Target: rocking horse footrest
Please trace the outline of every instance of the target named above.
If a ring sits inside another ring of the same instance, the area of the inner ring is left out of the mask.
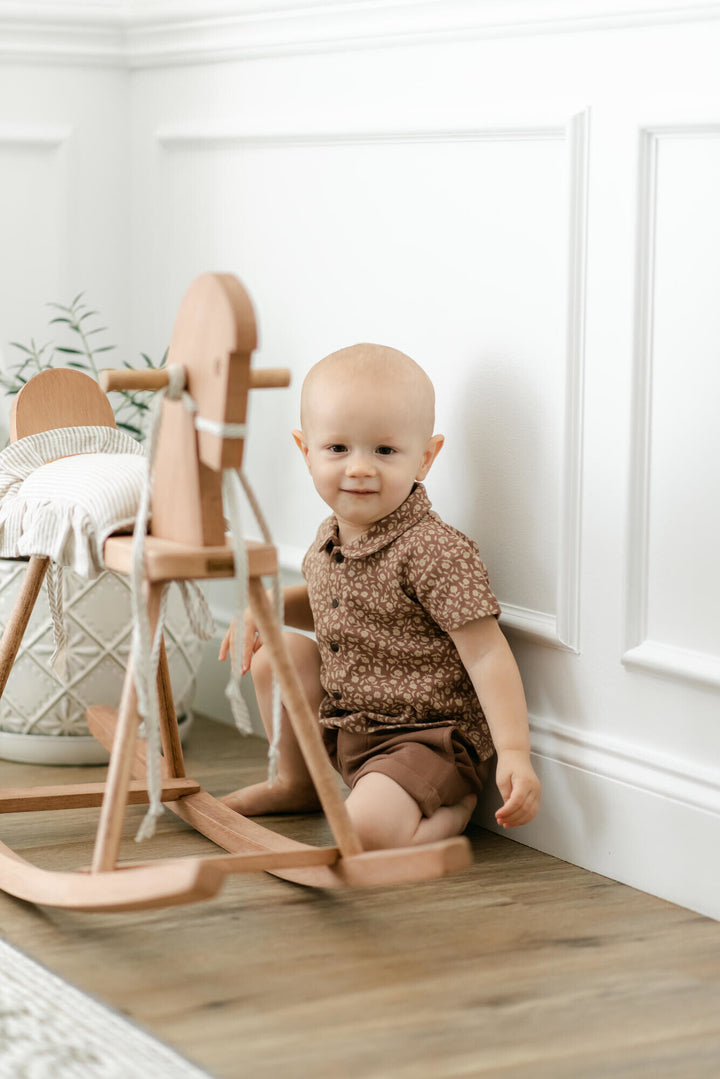
[[[0,813],[34,812],[61,809],[94,808],[102,805],[105,789],[105,782],[82,784],[8,789],[0,790]],[[201,789],[199,783],[189,779],[162,779],[161,798],[163,802],[173,801],[197,792]],[[147,786],[143,781],[131,781],[129,789],[128,804],[146,804],[149,800]]]

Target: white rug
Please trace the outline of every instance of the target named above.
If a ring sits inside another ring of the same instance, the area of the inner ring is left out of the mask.
[[[0,941],[0,1078],[5,1079],[208,1079],[208,1075],[97,1001],[79,991],[5,942]]]

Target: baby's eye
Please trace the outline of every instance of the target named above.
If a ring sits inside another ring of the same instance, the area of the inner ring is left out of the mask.
[[[393,454],[396,452],[394,448],[386,445],[377,446],[376,453],[388,456]]]
[[[329,448],[330,452],[335,454],[339,454],[343,453],[347,451],[346,445],[342,444],[332,444]]]

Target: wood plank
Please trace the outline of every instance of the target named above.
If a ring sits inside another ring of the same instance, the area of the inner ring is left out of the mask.
[[[96,783],[70,784],[24,788],[7,788],[0,791],[0,814],[99,807],[102,803],[105,787],[104,781]],[[162,798],[164,802],[174,800],[199,791],[201,786],[194,780],[184,778],[163,780],[162,789]],[[128,803],[134,805],[147,803],[149,799],[146,784],[142,781],[132,781],[129,786]]]
[[[189,547],[183,544],[148,535],[145,546],[145,555],[148,579],[154,581],[225,578],[232,575],[234,568],[233,550],[227,545]],[[103,551],[104,562],[109,570],[128,575],[132,570],[132,536],[111,536],[106,540]],[[260,576],[271,575],[277,572],[277,554],[274,546],[254,541],[245,541],[251,573]]]
[[[221,854],[205,856],[198,859],[204,864],[216,866],[226,874],[254,873],[282,868],[305,867],[315,865],[334,865],[341,856],[337,847],[308,847],[259,851],[247,851],[237,854]],[[174,865],[179,860],[159,859],[151,863],[155,865]],[[118,863],[117,869],[122,870],[146,863]]]
[[[44,870],[24,860],[0,842],[0,888],[18,898],[37,904],[83,911],[122,911],[157,908],[197,902],[215,896],[222,885],[225,876],[220,867],[192,859],[179,860],[169,867],[142,866],[125,873],[108,872],[96,873],[64,872]]]
[[[125,369],[106,369],[100,372],[99,382],[105,393],[123,389],[140,390],[156,390],[166,387],[170,381],[166,367],[161,369],[139,369],[135,370]],[[289,387],[291,380],[291,374],[288,368],[262,368],[260,369],[251,369],[249,375],[249,389]]]

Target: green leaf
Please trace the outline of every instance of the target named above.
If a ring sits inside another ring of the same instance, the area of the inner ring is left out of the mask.
[[[84,355],[83,351],[78,349],[69,347],[57,346],[57,351],[67,354],[80,355]]]
[[[68,361],[68,366],[74,368],[84,371],[90,371],[91,369],[87,364],[82,362],[76,361]]]
[[[49,325],[57,323],[62,323],[72,325],[72,320],[65,316],[57,316],[49,321]]]
[[[122,429],[126,431],[132,435],[138,437],[142,437],[142,430],[134,425],[118,420],[117,422],[117,426]]]
[[[94,349],[92,353],[96,354],[113,350],[117,347],[114,345],[107,345]]]

